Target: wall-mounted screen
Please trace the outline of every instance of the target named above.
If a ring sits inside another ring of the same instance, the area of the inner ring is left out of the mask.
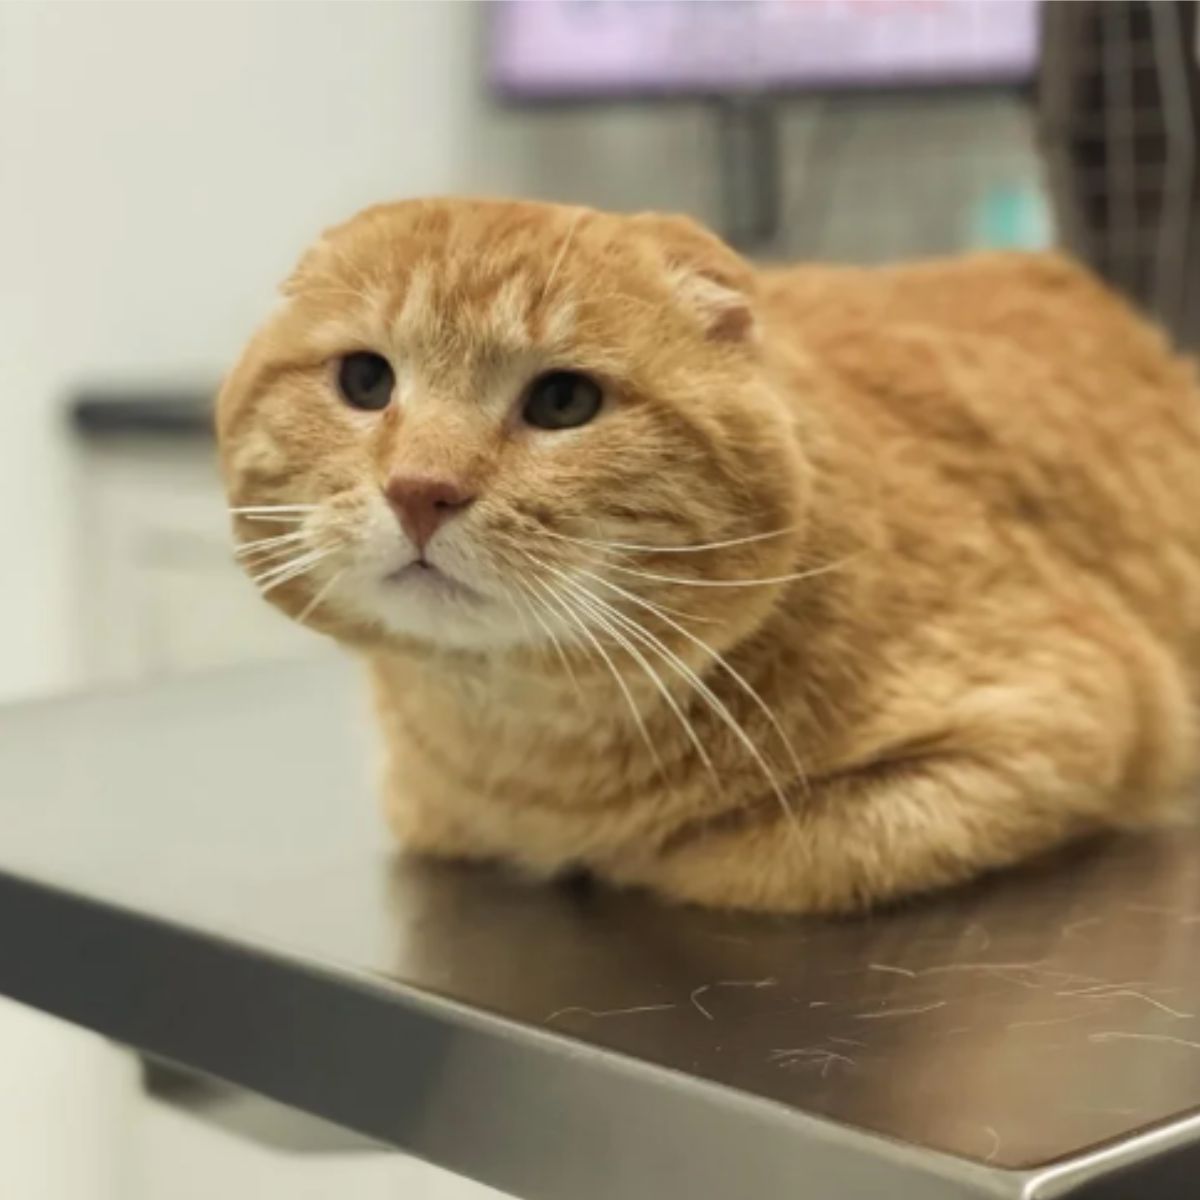
[[[491,82],[504,95],[534,99],[577,99],[650,95],[699,95],[746,90],[795,91],[837,88],[919,87],[1018,82],[1032,78],[1038,56],[1038,0],[498,0],[490,6],[489,71]]]

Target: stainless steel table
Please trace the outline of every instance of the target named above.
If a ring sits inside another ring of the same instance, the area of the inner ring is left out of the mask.
[[[738,917],[662,907],[636,895],[525,886],[493,871],[400,862],[390,849],[373,801],[374,741],[366,700],[352,666],[329,662],[227,674],[149,690],[35,704],[0,710],[0,991],[133,1046],[258,1091],[530,1200],[1026,1197],[1141,1199],[1200,1196],[1200,833],[1190,830],[1097,844],[971,889],[863,920],[809,921]]]

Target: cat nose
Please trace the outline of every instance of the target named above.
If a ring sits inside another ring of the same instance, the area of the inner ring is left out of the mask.
[[[403,529],[420,553],[424,552],[426,545],[443,522],[470,505],[475,498],[464,486],[454,481],[430,477],[397,475],[391,478],[384,488],[385,495]]]

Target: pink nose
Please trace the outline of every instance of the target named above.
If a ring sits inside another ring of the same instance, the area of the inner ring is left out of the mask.
[[[385,485],[385,494],[402,527],[419,552],[423,552],[428,542],[444,521],[469,506],[475,498],[461,485],[452,481],[422,476],[395,476]]]

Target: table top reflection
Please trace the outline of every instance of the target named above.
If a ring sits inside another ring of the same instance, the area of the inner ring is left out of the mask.
[[[525,1197],[795,1196],[797,1181],[817,1170],[827,1196],[1113,1196],[1185,1196],[1200,1158],[1200,845],[1195,829],[1095,843],[967,889],[855,921],[777,919],[691,911],[586,886],[530,887],[497,871],[402,861],[390,847],[372,795],[376,752],[366,694],[351,665],[325,662],[230,673],[148,690],[7,708],[0,723],[0,990],[128,1042],[333,1118]]]

